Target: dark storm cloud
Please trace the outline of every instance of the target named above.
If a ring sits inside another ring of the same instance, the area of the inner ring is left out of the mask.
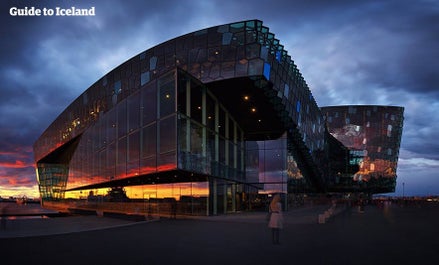
[[[304,2],[298,6],[293,3],[289,5],[290,10],[296,10],[295,17],[290,20],[295,23],[288,23],[290,19],[279,16],[279,20],[286,20],[274,26],[285,25],[275,31],[301,70],[311,89],[319,105],[352,104],[387,104],[405,107],[405,124],[402,147],[410,151],[411,157],[427,157],[435,160],[439,160],[439,145],[436,141],[439,119],[434,113],[438,111],[439,84],[438,63],[436,58],[439,58],[439,11],[437,2],[429,1],[364,1],[359,3],[355,1],[331,3],[330,6],[322,4],[320,8],[302,12],[299,8],[304,8]],[[289,10],[287,6],[283,10]]]
[[[0,152],[16,155],[0,156],[0,171],[7,168],[9,176],[17,176],[9,165],[26,165],[32,162],[31,145],[47,126],[77,97],[93,83],[112,69],[138,53],[170,39],[207,27],[248,19],[261,19],[279,39],[298,66],[320,106],[340,104],[385,104],[405,106],[405,120],[402,145],[403,166],[411,163],[411,159],[425,158],[430,164],[439,160],[439,145],[436,141],[439,121],[437,116],[439,83],[438,65],[439,51],[439,4],[435,1],[418,1],[392,0],[384,1],[318,0],[250,1],[185,1],[84,1],[30,1],[1,1],[0,32],[0,76],[2,80],[0,102]],[[96,8],[96,17],[12,17],[7,14],[11,6],[60,7]],[[26,179],[35,178],[34,173],[24,167],[19,176]],[[14,158],[23,153],[27,158]]]
[[[374,86],[417,93],[431,93],[437,95],[437,87],[431,85],[439,83],[437,70],[430,66],[435,63],[433,58],[438,58],[439,52],[436,48],[439,43],[438,35],[439,29],[439,18],[437,10],[428,5],[417,2],[395,1],[366,1],[361,5],[345,9],[340,6],[340,10],[334,8],[327,12],[322,11],[318,21],[301,23],[297,25],[299,33],[292,40],[296,39],[296,43],[291,44],[293,54],[296,54],[305,67],[312,67],[313,64],[309,62],[308,58],[301,59],[301,54],[294,52],[294,45],[298,44],[298,49],[309,47],[305,56],[310,56],[309,50],[313,50],[317,60],[321,64],[327,61],[332,65],[325,65],[330,75],[337,74],[337,70],[346,77],[355,77],[357,86],[362,85],[359,80],[370,87]],[[295,36],[294,29],[290,33]],[[299,34],[306,30],[305,35]]]
[[[0,72],[2,81],[0,103],[0,152],[7,155],[0,155],[0,186],[9,185],[13,186],[20,185],[29,187],[35,185],[35,172],[33,168],[32,144],[48,125],[55,119],[58,114],[90,85],[107,72],[130,57],[141,51],[177,35],[171,36],[164,30],[156,29],[161,27],[166,28],[168,22],[173,24],[174,31],[186,26],[179,22],[181,14],[185,15],[194,8],[189,2],[181,4],[178,8],[172,8],[173,2],[146,3],[142,1],[132,1],[128,4],[118,1],[110,1],[95,3],[88,1],[1,1],[1,15]],[[80,8],[88,8],[95,5],[97,16],[92,18],[76,17],[9,17],[9,8],[15,6],[20,8],[29,7],[43,8],[68,7],[73,6]]]

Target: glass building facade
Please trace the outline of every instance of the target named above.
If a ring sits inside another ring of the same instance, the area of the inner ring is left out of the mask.
[[[43,206],[48,208],[162,215],[172,213],[198,215],[211,215],[258,208],[258,195],[262,193],[324,192],[338,173],[347,174],[353,170],[348,167],[350,152],[326,130],[324,117],[299,70],[281,44],[260,20],[251,20],[208,28],[173,39],[140,53],[114,69],[96,82],[66,108],[44,132],[34,144],[37,177]]]
[[[352,175],[339,175],[336,182],[331,188],[336,191],[343,190],[353,191],[358,190],[373,193],[377,193],[394,192],[396,183],[397,174],[396,174],[403,124],[403,107],[367,105],[352,105],[350,106],[340,106],[322,107],[321,109],[325,116],[329,133],[349,149],[350,155],[350,164],[359,166],[358,171]]]

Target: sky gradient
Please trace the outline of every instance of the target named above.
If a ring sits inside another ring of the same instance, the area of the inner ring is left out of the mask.
[[[439,128],[439,3],[433,0],[410,1],[406,0],[368,1],[336,0],[235,1],[223,0],[205,1],[201,0],[175,1],[98,1],[94,0],[82,1],[35,1],[17,0],[1,2],[0,73],[2,82],[0,89],[0,197],[25,195],[37,198],[38,192],[32,147],[33,143],[58,115],[76,98],[101,77],[136,54],[181,35],[212,26],[250,19],[260,19],[280,41],[301,71],[319,106],[361,104],[403,106],[405,119],[397,173],[398,177],[395,195],[403,195],[439,195],[439,144],[437,140]],[[95,8],[96,15],[89,17],[35,17],[11,16],[8,9],[14,7],[59,8]]]

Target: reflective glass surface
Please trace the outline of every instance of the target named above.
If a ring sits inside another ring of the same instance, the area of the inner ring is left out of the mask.
[[[387,192],[394,191],[397,177],[396,171],[403,126],[403,107],[377,106],[363,106],[345,106],[323,107],[322,110],[326,117],[329,132],[339,141],[349,148],[351,156],[350,163],[359,165],[359,170],[353,175],[343,177],[339,179],[337,185],[359,186],[362,190],[374,192]]]
[[[333,172],[327,169],[331,159],[344,150],[342,145],[332,144],[329,151],[328,137],[323,116],[298,68],[273,33],[258,20],[251,20],[204,29],[181,36],[147,50],[131,58],[100,79],[69,105],[43,133],[34,145],[34,151],[40,190],[44,202],[64,200],[69,196],[84,199],[85,193],[93,192],[92,199],[103,203],[115,194],[128,194],[123,202],[134,202],[141,197],[141,204],[154,198],[161,198],[161,190],[176,184],[182,189],[188,185],[200,185],[204,188],[198,201],[193,191],[181,197],[171,196],[178,200],[192,203],[192,207],[201,207],[197,213],[214,214],[239,210],[243,204],[250,208],[250,199],[257,195],[258,188],[285,193],[289,190],[297,190],[286,186],[304,182],[315,191],[322,192],[334,177]],[[352,150],[350,161],[361,161],[363,171],[356,178],[366,180],[370,174],[365,170],[377,172],[387,169],[395,173],[399,145],[373,144],[373,139],[366,137],[361,144],[376,147],[373,151],[367,150],[370,161],[360,157],[365,154]],[[374,119],[359,122],[355,121],[356,108],[348,108],[346,117],[337,113],[327,116],[327,123],[334,122],[337,129],[342,122],[348,132],[357,132],[357,125],[369,134],[374,126]],[[392,139],[400,133],[399,115],[389,112],[387,119],[393,120],[380,129],[386,139]],[[153,198],[149,190],[154,184],[157,190]],[[102,199],[95,199],[97,189]],[[364,112],[373,115],[375,109]],[[341,133],[330,131],[336,137]]]

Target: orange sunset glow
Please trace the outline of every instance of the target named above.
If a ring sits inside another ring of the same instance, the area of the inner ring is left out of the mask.
[[[35,176],[35,167],[33,162],[31,147],[15,147],[15,152],[0,152],[0,198],[18,197],[39,198],[38,188]]]

